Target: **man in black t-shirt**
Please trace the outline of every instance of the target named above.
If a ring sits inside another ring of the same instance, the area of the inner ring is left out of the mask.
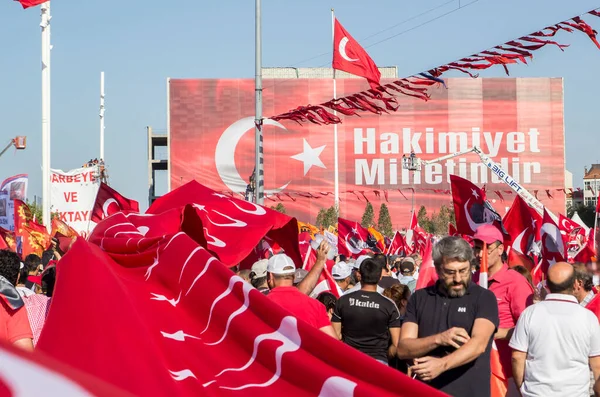
[[[370,258],[363,261],[360,267],[361,285],[360,290],[342,296],[337,302],[331,320],[335,331],[343,342],[387,365],[388,361],[388,351],[391,356],[395,355],[395,349],[399,340],[401,322],[399,312],[394,302],[378,293],[377,286],[382,274],[382,266],[375,260]],[[391,335],[392,346],[388,343]]]
[[[433,248],[433,260],[439,279],[434,286],[418,290],[410,297],[397,350],[397,354],[400,359],[414,359],[414,364],[410,369],[417,378],[442,391],[453,396],[468,397],[490,397],[490,355],[493,336],[499,324],[498,308],[495,296],[492,292],[477,285],[471,281],[471,262],[473,258],[473,251],[469,244],[461,237],[444,237]]]

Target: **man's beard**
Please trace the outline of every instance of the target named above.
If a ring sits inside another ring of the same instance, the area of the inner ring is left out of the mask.
[[[442,284],[443,287],[446,291],[449,297],[455,298],[464,296],[466,292],[468,286],[471,281],[470,278],[468,281],[455,283],[454,281],[447,283]],[[462,288],[458,289],[452,288],[455,286],[462,286]]]

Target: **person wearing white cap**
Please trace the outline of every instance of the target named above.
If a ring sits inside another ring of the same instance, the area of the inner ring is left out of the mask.
[[[291,258],[284,254],[277,254],[269,258],[267,265],[267,282],[271,291],[266,297],[288,311],[296,318],[302,320],[325,333],[337,339],[337,336],[331,324],[324,306],[319,302],[302,293],[298,289],[293,286],[296,269],[295,265]]]
[[[344,291],[347,289],[349,284],[350,284],[352,271],[353,271],[352,267],[344,262],[339,262],[332,267],[332,277],[336,282],[337,291],[339,296],[343,295]],[[321,293],[327,291],[331,291],[330,286],[327,280],[323,280],[316,286],[310,295],[311,298],[315,298]]]

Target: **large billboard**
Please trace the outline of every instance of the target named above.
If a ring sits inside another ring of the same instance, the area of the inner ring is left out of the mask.
[[[342,117],[343,123],[338,126],[340,211],[343,218],[360,220],[368,198],[378,212],[379,204],[387,201],[394,227],[406,227],[411,210],[413,189],[415,209],[423,204],[431,214],[442,205],[450,203],[449,174],[456,174],[486,188],[488,197],[502,215],[514,197],[509,188],[487,169],[475,154],[468,154],[433,164],[414,174],[402,169],[402,156],[413,151],[421,159],[430,160],[478,145],[553,212],[564,212],[564,177],[563,81],[559,78],[449,78],[446,87],[432,87],[430,101],[400,95],[398,111],[383,115],[363,114],[359,117]],[[218,191],[244,193],[254,166],[254,79],[170,79],[169,84],[169,103],[170,189],[194,179]],[[305,221],[314,221],[320,208],[332,206],[334,202],[334,127],[286,121],[279,123],[267,119],[263,128],[264,148],[265,188],[271,195],[264,203],[270,206],[282,201],[288,213]],[[332,79],[274,79],[263,81],[264,117],[282,113],[301,105],[322,103],[332,98]],[[337,96],[349,95],[368,88],[363,79],[337,79]]]

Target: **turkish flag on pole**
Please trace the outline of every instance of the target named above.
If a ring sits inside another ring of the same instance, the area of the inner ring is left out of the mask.
[[[426,239],[426,244],[422,258],[422,262],[421,266],[419,270],[419,277],[418,277],[415,289],[416,290],[434,285],[438,278],[437,272],[436,272],[432,257],[432,250],[433,246],[430,238]]]
[[[367,53],[358,43],[343,27],[336,18],[334,22],[334,42],[332,68],[341,70],[354,75],[366,78],[373,89],[380,85],[380,81],[381,75],[375,63]]]
[[[495,224],[505,234],[504,228],[502,225],[500,216],[488,202],[484,191],[469,181],[456,175],[450,175],[450,179],[453,202],[455,213],[456,225],[457,232],[463,235],[473,236],[477,228],[484,224]]]
[[[37,348],[70,366],[86,372],[138,396],[235,396],[250,395],[273,396],[404,396],[423,395],[436,397],[444,394],[376,361],[291,315],[231,271],[205,248],[208,244],[223,245],[223,236],[231,236],[226,244],[231,251],[237,250],[241,232],[252,227],[240,227],[241,214],[255,219],[256,225],[269,218],[260,208],[246,202],[244,207],[226,197],[214,197],[222,203],[220,212],[198,204],[177,208],[177,193],[162,197],[161,207],[172,207],[165,212],[153,214],[116,214],[98,224],[87,241],[79,238],[60,262],[51,311]],[[202,231],[205,224],[211,221],[220,225],[218,239],[199,242],[199,237],[186,231]],[[81,294],[73,285],[81,280],[81,263],[94,265],[86,267],[86,294]],[[297,237],[297,223],[293,221],[293,231]]]
[[[15,0],[17,1],[21,4],[24,9],[25,9],[39,5],[45,3],[50,0]]]
[[[130,213],[131,212],[139,212],[139,204],[137,201],[128,199],[123,196],[106,184],[102,182],[98,191],[95,203],[92,212],[91,221],[98,222],[111,215],[118,212]]]
[[[368,253],[366,242],[369,235],[368,230],[363,227],[357,222],[353,222],[342,218],[338,218],[338,253],[347,257],[353,257],[357,258],[362,255]]]

